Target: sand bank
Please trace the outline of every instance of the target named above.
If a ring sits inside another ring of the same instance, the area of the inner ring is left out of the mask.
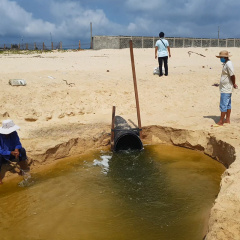
[[[69,155],[80,154],[91,148],[98,148],[109,147],[110,141],[110,130],[112,106],[116,106],[116,114],[137,123],[129,48],[120,50],[101,50],[97,51],[89,50],[69,52],[58,52],[23,54],[0,54],[1,73],[0,82],[1,93],[0,98],[0,121],[10,117],[21,128],[19,135],[31,161],[31,169],[35,169]],[[238,138],[240,130],[240,105],[239,90],[234,91],[232,99],[232,113],[231,124],[223,127],[214,128],[210,126],[219,120],[219,89],[213,85],[219,82],[222,66],[219,60],[214,56],[224,49],[216,48],[184,48],[171,50],[172,56],[169,60],[169,77],[153,75],[153,70],[158,64],[154,57],[154,49],[134,49],[135,64],[143,129],[143,143],[162,143],[173,144],[199,150],[224,163],[228,168],[223,175],[221,183],[221,189],[212,209],[209,224],[207,239],[238,239],[240,232],[240,188],[239,184],[240,172],[240,142]],[[240,71],[238,64],[240,60],[240,48],[230,48],[231,59],[234,65],[237,84]],[[23,79],[27,82],[27,86],[13,87],[8,84],[9,79]]]

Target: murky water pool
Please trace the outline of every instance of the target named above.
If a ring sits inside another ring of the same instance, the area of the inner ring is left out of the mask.
[[[32,174],[31,183],[26,187],[19,187],[15,180],[5,182],[0,188],[0,228],[1,240],[113,240],[199,240],[203,238],[210,210],[218,193],[221,176],[225,169],[222,165],[201,153],[177,147],[159,145],[161,146],[146,146],[142,152],[129,152],[114,154],[110,152],[96,152],[73,159],[67,159],[63,162],[59,163],[53,168],[40,173]]]

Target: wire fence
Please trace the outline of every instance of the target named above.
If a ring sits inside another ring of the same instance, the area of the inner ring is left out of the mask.
[[[133,46],[135,48],[155,48],[155,44],[159,37],[144,37],[122,36],[95,36],[92,38],[92,42],[85,42],[67,43],[63,44],[62,42],[52,42],[48,43],[42,42],[27,43],[9,44],[0,43],[0,50],[42,50],[46,51],[50,50],[54,50],[81,49],[96,49],[94,50],[103,49],[120,49],[129,48],[129,41],[132,40]],[[225,39],[218,39],[196,38],[179,38],[167,37],[170,47],[174,48],[195,47],[227,47],[225,48],[234,47],[240,47],[240,39],[231,38]]]
[[[46,50],[44,51],[52,50],[56,50],[60,49],[64,50],[71,49],[87,49],[91,48],[91,43],[87,42],[82,43],[80,42],[64,44],[60,41],[61,42],[53,42],[49,43],[41,42],[28,43],[10,44],[12,43],[4,44],[5,43],[1,44],[0,42],[0,50],[4,51],[5,50]]]
[[[135,48],[155,48],[155,44],[159,37],[142,37],[122,36],[93,36],[93,49],[120,49],[129,48],[129,40],[132,40],[133,46]],[[227,47],[225,48],[234,47],[240,47],[240,39],[231,38],[227,39],[219,39],[197,38],[174,38],[170,37],[166,38],[169,42],[170,47],[174,48],[197,47]]]

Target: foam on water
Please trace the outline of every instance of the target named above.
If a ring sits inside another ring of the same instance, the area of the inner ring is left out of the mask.
[[[113,157],[108,155],[107,155],[104,155],[100,156],[101,160],[96,159],[93,161],[93,165],[96,166],[100,166],[102,169],[102,173],[107,174],[109,170],[109,160]]]

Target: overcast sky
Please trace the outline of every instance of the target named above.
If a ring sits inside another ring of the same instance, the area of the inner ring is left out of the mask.
[[[82,44],[90,42],[90,22],[92,22],[92,35],[111,35],[116,36],[120,35],[133,36],[157,36],[160,31],[165,32],[165,37],[195,37],[218,38],[218,26],[219,28],[220,38],[240,38],[239,26],[240,20],[240,0],[14,0],[0,0],[0,14],[1,18],[0,29],[0,43],[43,42],[55,42],[72,43],[81,40]]]

